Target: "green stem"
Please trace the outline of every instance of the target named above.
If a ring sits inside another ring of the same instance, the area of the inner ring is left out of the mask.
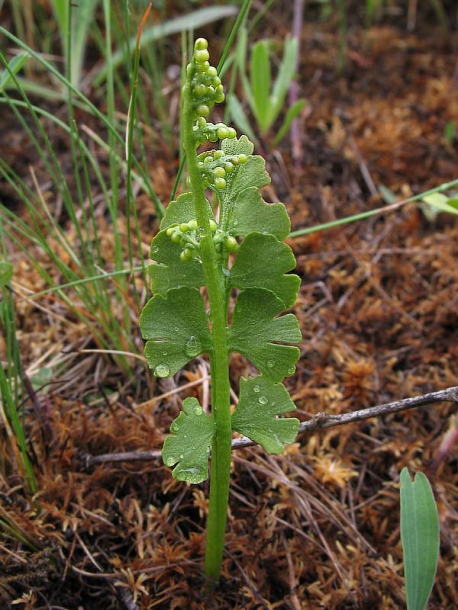
[[[191,100],[191,91],[189,81],[184,87],[183,122],[183,145],[187,157],[188,173],[191,184],[197,221],[202,234],[200,242],[201,256],[212,320],[213,352],[210,356],[212,387],[212,414],[215,426],[215,433],[212,450],[208,522],[205,561],[205,574],[212,581],[218,581],[220,575],[224,545],[229,494],[231,451],[231,426],[230,403],[229,360],[226,331],[225,281],[221,266],[213,241],[204,186],[198,164],[193,126],[195,118]]]

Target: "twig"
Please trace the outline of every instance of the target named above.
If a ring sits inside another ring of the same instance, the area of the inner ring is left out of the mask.
[[[331,427],[355,422],[371,418],[399,412],[437,402],[454,402],[458,404],[458,386],[454,386],[446,389],[416,397],[412,397],[352,412],[335,415],[327,415],[323,413],[319,413],[308,422],[303,422],[300,427],[299,432],[311,432],[317,429]]]
[[[352,135],[348,135],[348,141],[359,167],[361,174],[372,197],[377,197],[378,193],[377,189],[373,181],[368,168],[354,139]]]
[[[283,547],[284,547],[288,568],[289,583],[290,591],[290,597],[291,603],[293,610],[301,610],[301,606],[297,594],[297,586],[294,567],[292,559],[284,533],[282,536]]]
[[[328,415],[323,412],[318,413],[308,421],[302,422],[299,428],[299,433],[312,433],[319,429],[328,428],[356,422],[371,418],[399,412],[437,402],[453,402],[458,404],[458,385],[440,391],[428,393],[424,395],[383,404],[356,411],[344,413],[337,415]],[[147,461],[159,459],[161,455],[161,451],[134,451],[114,454],[104,454],[96,456],[86,455],[85,460],[86,467],[101,463],[127,461]],[[232,449],[239,449],[257,444],[246,437],[232,439]]]
[[[303,20],[304,0],[294,0],[294,7],[292,33],[293,37],[297,39],[298,43],[298,50],[295,62],[295,70],[297,73],[299,66],[299,60],[300,54],[299,50],[301,39]],[[293,121],[290,128],[290,133],[292,149],[292,155],[296,169],[299,168],[302,157],[302,143],[300,129],[299,119],[296,117]],[[299,86],[295,78],[290,84],[289,95],[289,103],[290,107],[294,105],[298,99],[299,95]]]
[[[103,454],[95,456],[85,454],[84,459],[86,467],[89,467],[93,465],[109,462],[134,461],[149,461],[159,459],[161,456],[161,451],[157,450],[156,451],[150,450],[152,451],[134,451],[111,454]]]

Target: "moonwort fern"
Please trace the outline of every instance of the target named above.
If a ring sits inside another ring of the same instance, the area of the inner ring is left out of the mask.
[[[205,563],[205,573],[213,582],[219,579],[223,553],[229,492],[232,431],[237,431],[263,446],[267,452],[277,454],[295,439],[299,424],[298,419],[278,417],[296,409],[281,381],[294,373],[300,350],[293,345],[301,340],[299,324],[294,314],[279,315],[294,304],[300,283],[299,277],[288,273],[296,266],[292,250],[283,241],[289,233],[291,223],[282,203],[266,204],[258,190],[270,182],[263,158],[253,154],[253,145],[244,134],[237,139],[235,130],[221,123],[211,124],[207,119],[214,104],[224,101],[224,91],[216,69],[210,65],[207,40],[200,38],[195,43],[193,56],[187,68],[182,107],[183,142],[187,157],[189,190],[168,205],[158,233],[152,241],[150,255],[154,262],[149,268],[153,296],[145,306],[140,321],[147,361],[157,377],[170,377],[199,355],[206,354],[209,358],[212,384],[211,415],[205,413],[195,397],[184,399],[182,412],[173,422],[162,453],[165,464],[172,468],[175,479],[197,484],[207,479],[209,459],[211,454],[210,494]],[[231,415],[229,368],[231,353],[242,353],[261,374],[239,380],[239,403]],[[221,142],[220,148],[199,153],[198,148],[206,141]]]

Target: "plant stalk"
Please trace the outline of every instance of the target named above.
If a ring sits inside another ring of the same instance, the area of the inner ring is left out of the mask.
[[[208,521],[204,571],[210,581],[217,582],[220,575],[224,545],[229,495],[231,452],[231,424],[230,401],[229,364],[226,329],[227,322],[226,311],[225,281],[221,264],[214,245],[208,214],[208,205],[205,195],[205,189],[198,165],[195,138],[193,131],[194,118],[189,81],[184,87],[183,120],[183,144],[187,160],[189,178],[194,199],[196,218],[202,234],[200,242],[201,256],[206,283],[212,323],[213,352],[210,356],[212,387],[212,415],[215,427],[215,433],[212,450]]]

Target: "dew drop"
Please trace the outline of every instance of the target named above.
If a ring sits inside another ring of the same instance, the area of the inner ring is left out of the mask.
[[[198,406],[197,406],[193,408],[193,411],[194,415],[199,416],[203,414],[203,410],[202,407]]]
[[[178,432],[178,431],[180,428],[180,424],[175,421],[173,422],[172,423],[170,429],[173,432]]]
[[[191,335],[189,339],[186,344],[185,349],[186,356],[190,357],[191,358],[195,357],[200,354],[202,350],[202,346],[200,342],[195,336]]]
[[[191,483],[200,483],[202,480],[202,472],[199,468],[191,467],[193,468],[181,469],[179,473],[178,480],[182,480]]]
[[[170,374],[170,368],[166,365],[160,364],[155,367],[154,372],[155,376],[160,378],[164,378],[169,376]]]
[[[194,475],[198,475],[199,473],[199,469],[194,467],[192,467],[185,469],[181,469],[180,472],[181,474]]]
[[[256,394],[257,393],[261,390],[260,389],[259,385],[255,385],[253,388],[253,390]]]
[[[290,376],[295,374],[296,370],[296,368],[294,367],[290,367],[288,370],[288,375]]]
[[[268,368],[273,368],[275,365],[275,361],[273,360],[268,360],[267,365]]]
[[[165,459],[165,464],[170,467],[172,467],[178,460],[174,457],[176,456],[170,456]]]
[[[230,270],[228,269],[224,266],[222,266],[222,271],[223,275],[226,275],[224,276],[229,277],[230,275]]]
[[[151,253],[154,254],[158,252],[159,248],[157,245],[153,245],[151,249]]]
[[[258,400],[260,404],[265,405],[268,403],[268,398],[265,396],[260,396]]]
[[[180,454],[179,457],[180,460],[183,460],[184,456],[184,454]]]
[[[232,222],[232,226],[238,226],[239,222],[238,220],[233,220]]]

